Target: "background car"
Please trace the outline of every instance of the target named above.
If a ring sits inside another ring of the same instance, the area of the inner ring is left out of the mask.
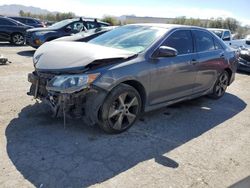
[[[55,116],[64,115],[83,118],[92,124],[98,124],[105,131],[111,133],[120,133],[131,127],[141,113],[156,109],[182,101],[196,98],[201,96],[208,95],[216,100],[224,95],[228,86],[234,81],[237,67],[237,54],[228,47],[214,34],[202,28],[186,26],[162,24],[131,24],[114,29],[86,42],[52,41],[44,44],[35,52],[33,60],[35,71],[28,76],[28,80],[32,83],[29,94],[49,103]]]
[[[46,27],[46,25],[41,21],[39,19],[27,17],[8,17],[10,18],[20,22],[27,25],[32,26],[36,28],[41,27]]]
[[[241,47],[239,50],[239,55],[238,70],[243,71],[250,72],[250,49],[244,48],[246,47]]]
[[[26,39],[26,43],[31,46],[35,48],[37,48],[43,44],[43,43],[65,36],[69,36],[86,30],[93,29],[101,27],[109,26],[109,24],[107,23],[89,19],[76,18],[74,19],[69,19],[58,22],[46,28],[37,28],[31,29],[27,31]]]
[[[0,41],[7,41],[13,43],[11,44],[19,45],[23,45],[25,42],[25,34],[27,29],[33,28],[32,26],[28,26],[10,18],[0,16]]]
[[[94,38],[102,34],[112,30],[118,27],[114,26],[109,26],[107,27],[102,27],[94,29],[92,29],[85,31],[79,33],[71,36],[62,37],[54,40],[52,41],[70,41],[81,42],[85,42]]]

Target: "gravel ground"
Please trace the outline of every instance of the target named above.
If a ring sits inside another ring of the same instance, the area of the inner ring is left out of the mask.
[[[250,106],[250,76],[246,74],[237,74],[236,80],[229,88],[225,96],[221,99],[216,101],[203,97],[196,100],[186,102],[146,114],[128,132],[118,135],[109,135],[105,134],[97,128],[88,126],[77,120],[70,120],[64,129],[63,120],[50,117],[49,109],[25,94],[29,88],[26,75],[33,70],[32,57],[34,50],[28,47],[12,47],[7,44],[0,44],[0,52],[10,59],[14,63],[0,66],[0,187],[49,187],[53,188],[60,187],[84,187],[88,186],[99,187],[215,187],[228,187],[247,178],[250,174]],[[250,186],[248,181],[245,185]]]

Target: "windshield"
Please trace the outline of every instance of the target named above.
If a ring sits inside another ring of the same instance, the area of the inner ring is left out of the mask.
[[[89,43],[115,48],[127,50],[135,53],[139,53],[144,51],[147,48],[157,39],[162,36],[166,33],[167,29],[155,27],[148,26],[130,25],[126,25],[128,26],[123,26],[103,34],[89,41]]]
[[[218,36],[220,38],[222,38],[223,31],[217,30],[209,30]]]
[[[65,26],[70,23],[74,21],[75,20],[70,19],[64,20],[56,23],[48,27],[54,29],[58,29]]]

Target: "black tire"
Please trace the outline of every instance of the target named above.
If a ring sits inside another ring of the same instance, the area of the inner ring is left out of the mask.
[[[100,110],[99,115],[100,120],[99,125],[101,129],[108,133],[121,133],[125,131],[131,127],[138,118],[140,114],[141,110],[141,98],[139,94],[136,89],[128,85],[124,84],[120,84],[112,90],[105,100]]]
[[[12,33],[11,39],[11,43],[18,46],[24,45],[25,41],[24,35],[20,33],[14,33],[13,35]]]
[[[229,75],[227,71],[225,71],[221,73],[218,78],[213,88],[213,90],[212,94],[208,95],[210,98],[217,99],[221,98],[225,93],[228,86],[229,80]]]

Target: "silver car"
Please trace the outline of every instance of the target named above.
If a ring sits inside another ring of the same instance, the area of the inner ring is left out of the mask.
[[[223,96],[228,86],[234,81],[237,64],[237,55],[230,49],[214,34],[202,28],[177,25],[157,24],[131,24],[114,29],[86,42],[54,41],[46,43],[39,48],[34,55],[34,63],[35,71],[28,76],[28,80],[32,83],[29,94],[41,100],[49,103],[55,116],[82,118],[90,124],[97,124],[105,131],[109,133],[120,133],[131,127],[141,113],[159,108],[182,101],[206,95],[216,99]]]

